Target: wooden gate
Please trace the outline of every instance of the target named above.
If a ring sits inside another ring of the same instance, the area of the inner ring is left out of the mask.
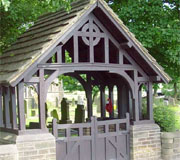
[[[56,150],[57,160],[129,160],[129,114],[126,114],[126,119],[107,120],[103,121],[98,121],[96,117],[92,117],[91,122],[87,123],[71,124],[57,124],[56,119],[53,120],[53,133],[56,138]]]

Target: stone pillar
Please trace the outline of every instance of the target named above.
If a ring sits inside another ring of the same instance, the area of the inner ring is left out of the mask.
[[[140,125],[135,125],[130,127],[130,148],[131,160],[161,160],[161,144],[160,133],[160,129],[158,125],[156,124],[138,124]]]
[[[0,160],[18,160],[18,155],[17,148],[15,144],[11,144],[1,145],[0,143]]]
[[[0,132],[0,160],[56,160],[56,143],[55,138],[52,134],[48,133],[40,133],[24,135],[17,135],[9,133],[4,132]]]
[[[165,132],[161,134],[162,148],[162,159],[165,160],[179,160],[180,158],[180,132],[168,132],[170,133]]]
[[[18,151],[19,157],[19,159],[17,160],[24,160],[28,159],[41,160],[56,160],[56,145],[55,138],[52,134],[48,133],[44,134],[40,134],[26,135],[21,135],[17,136],[16,143]]]

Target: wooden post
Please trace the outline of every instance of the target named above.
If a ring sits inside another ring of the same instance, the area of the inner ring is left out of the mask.
[[[4,107],[5,111],[5,127],[7,128],[11,128],[10,119],[10,110],[8,109],[10,109],[9,105],[10,97],[9,87],[4,87],[4,92],[5,90],[4,95],[4,105],[5,109]]]
[[[0,86],[0,127],[4,127],[3,117],[3,113],[2,100],[2,86]]]
[[[62,45],[61,45],[57,47],[57,63],[62,64]]]
[[[109,64],[109,41],[108,37],[105,37],[105,64]]]
[[[122,105],[121,107],[122,101],[122,97],[121,99],[122,95],[122,86],[118,85],[118,118],[121,119],[122,115]]]
[[[135,115],[134,114],[135,122],[139,122],[139,110],[138,95],[138,84],[137,79],[138,75],[137,74],[137,70],[135,70],[134,73],[134,81],[135,91],[134,106],[135,109],[133,110],[135,111],[134,113]]]
[[[114,103],[113,90],[113,85],[110,85],[108,86],[109,90],[109,98],[111,99],[112,105],[113,107],[111,115],[110,113],[110,118],[114,118]]]
[[[106,111],[105,110],[105,104],[106,106],[105,102],[106,104],[105,99],[105,87],[106,86],[102,85],[100,87],[100,91],[101,105],[101,117],[104,118],[105,118]]]
[[[92,91],[91,80],[91,76],[89,75],[87,75],[87,85],[86,89],[87,87],[86,92],[87,101],[88,113],[88,119],[92,119],[91,118],[93,114],[92,101]]]
[[[25,116],[24,101],[24,83],[22,82],[18,84],[18,91],[17,89],[18,93],[17,96],[18,94],[18,110],[19,124],[19,128],[20,130],[24,130],[26,129],[25,122]]]
[[[39,72],[39,77],[40,81],[39,86],[39,117],[40,129],[44,130],[45,129],[46,129],[45,110],[45,88],[44,73],[44,69],[40,69]]]
[[[78,36],[76,35],[75,34],[73,38],[74,40],[74,63],[78,63],[79,61],[79,54],[78,47],[79,49],[78,44]]]
[[[16,102],[15,91],[15,87],[11,87],[10,90],[11,100],[11,104],[12,110],[11,108],[12,114],[12,127],[13,129],[17,129],[17,121],[16,106]]]
[[[152,82],[149,82],[148,85],[148,93],[147,97],[148,95],[147,99],[147,103],[148,109],[147,107],[148,110],[149,120],[153,120],[153,99],[152,86]]]
[[[53,118],[52,125],[52,132],[56,139],[57,137],[58,139],[58,134],[57,123],[57,119]]]
[[[140,121],[143,117],[142,116],[142,96],[141,87],[139,91],[138,90],[139,103],[139,111]]]
[[[90,36],[89,39],[90,45],[89,43],[90,51],[90,63],[94,63],[94,49],[93,40],[93,36]],[[92,33],[93,33],[93,21],[91,18],[89,21],[89,26],[90,24],[89,28],[89,32]]]

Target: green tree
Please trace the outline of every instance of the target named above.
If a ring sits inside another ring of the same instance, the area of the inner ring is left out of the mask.
[[[72,0],[0,0],[0,51],[0,55],[1,55],[3,51],[11,45],[17,38],[20,35],[24,32],[31,26],[32,26],[35,21],[40,16],[48,12],[52,12],[57,10],[61,7],[63,7],[68,10],[70,9],[70,2],[74,1]]]
[[[177,83],[179,82],[180,72],[180,27],[179,29],[180,23],[180,19],[179,0],[120,0],[122,1],[116,0],[106,0],[112,8],[117,14],[124,23],[126,25],[127,25],[131,32],[133,32],[138,40],[147,48],[152,56],[157,60],[159,64],[163,66],[165,70],[173,79],[172,83],[175,91],[174,96],[177,97]]]

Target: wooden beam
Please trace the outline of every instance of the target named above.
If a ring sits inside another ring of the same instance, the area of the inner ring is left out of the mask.
[[[32,77],[28,79],[24,78],[24,83],[39,83],[39,77]]]
[[[123,42],[125,43],[121,43],[120,46],[124,49],[132,48],[132,46],[133,46],[131,42]]]
[[[17,129],[18,128],[17,125],[17,121],[16,106],[16,98],[15,91],[15,87],[11,87],[10,90],[11,100],[12,114],[12,127],[13,129]]]
[[[0,127],[4,127],[3,116],[3,112],[2,99],[2,86],[0,86]]]
[[[87,32],[77,31],[75,34],[75,36],[87,37],[91,37],[104,38],[106,35],[103,33],[98,33],[98,34],[94,32]]]
[[[11,128],[10,117],[10,108],[9,104],[10,100],[10,94],[9,87],[4,87],[5,92],[4,93],[4,105],[5,109],[4,107],[5,111],[5,127],[7,128]]]
[[[18,110],[19,124],[19,128],[20,130],[24,130],[26,129],[25,122],[25,116],[24,101],[24,83],[23,82],[19,83],[17,88],[18,88],[17,92],[18,90],[17,96],[18,94]]]
[[[72,73],[75,70],[93,71],[92,70],[94,71],[99,70],[99,71],[103,69],[103,70],[107,71],[111,69],[112,68],[117,69],[119,72],[119,69],[124,70],[134,70],[134,66],[132,65],[126,64],[122,65],[112,64],[108,64],[108,67],[107,64],[97,63],[92,64],[88,63],[80,63],[76,64],[72,63],[74,64],[40,64],[39,63],[38,68],[50,69],[48,70],[52,69],[53,70],[59,69],[64,70],[71,69]]]
[[[152,76],[151,75],[150,80],[156,82],[161,81],[161,80],[160,76]]]

